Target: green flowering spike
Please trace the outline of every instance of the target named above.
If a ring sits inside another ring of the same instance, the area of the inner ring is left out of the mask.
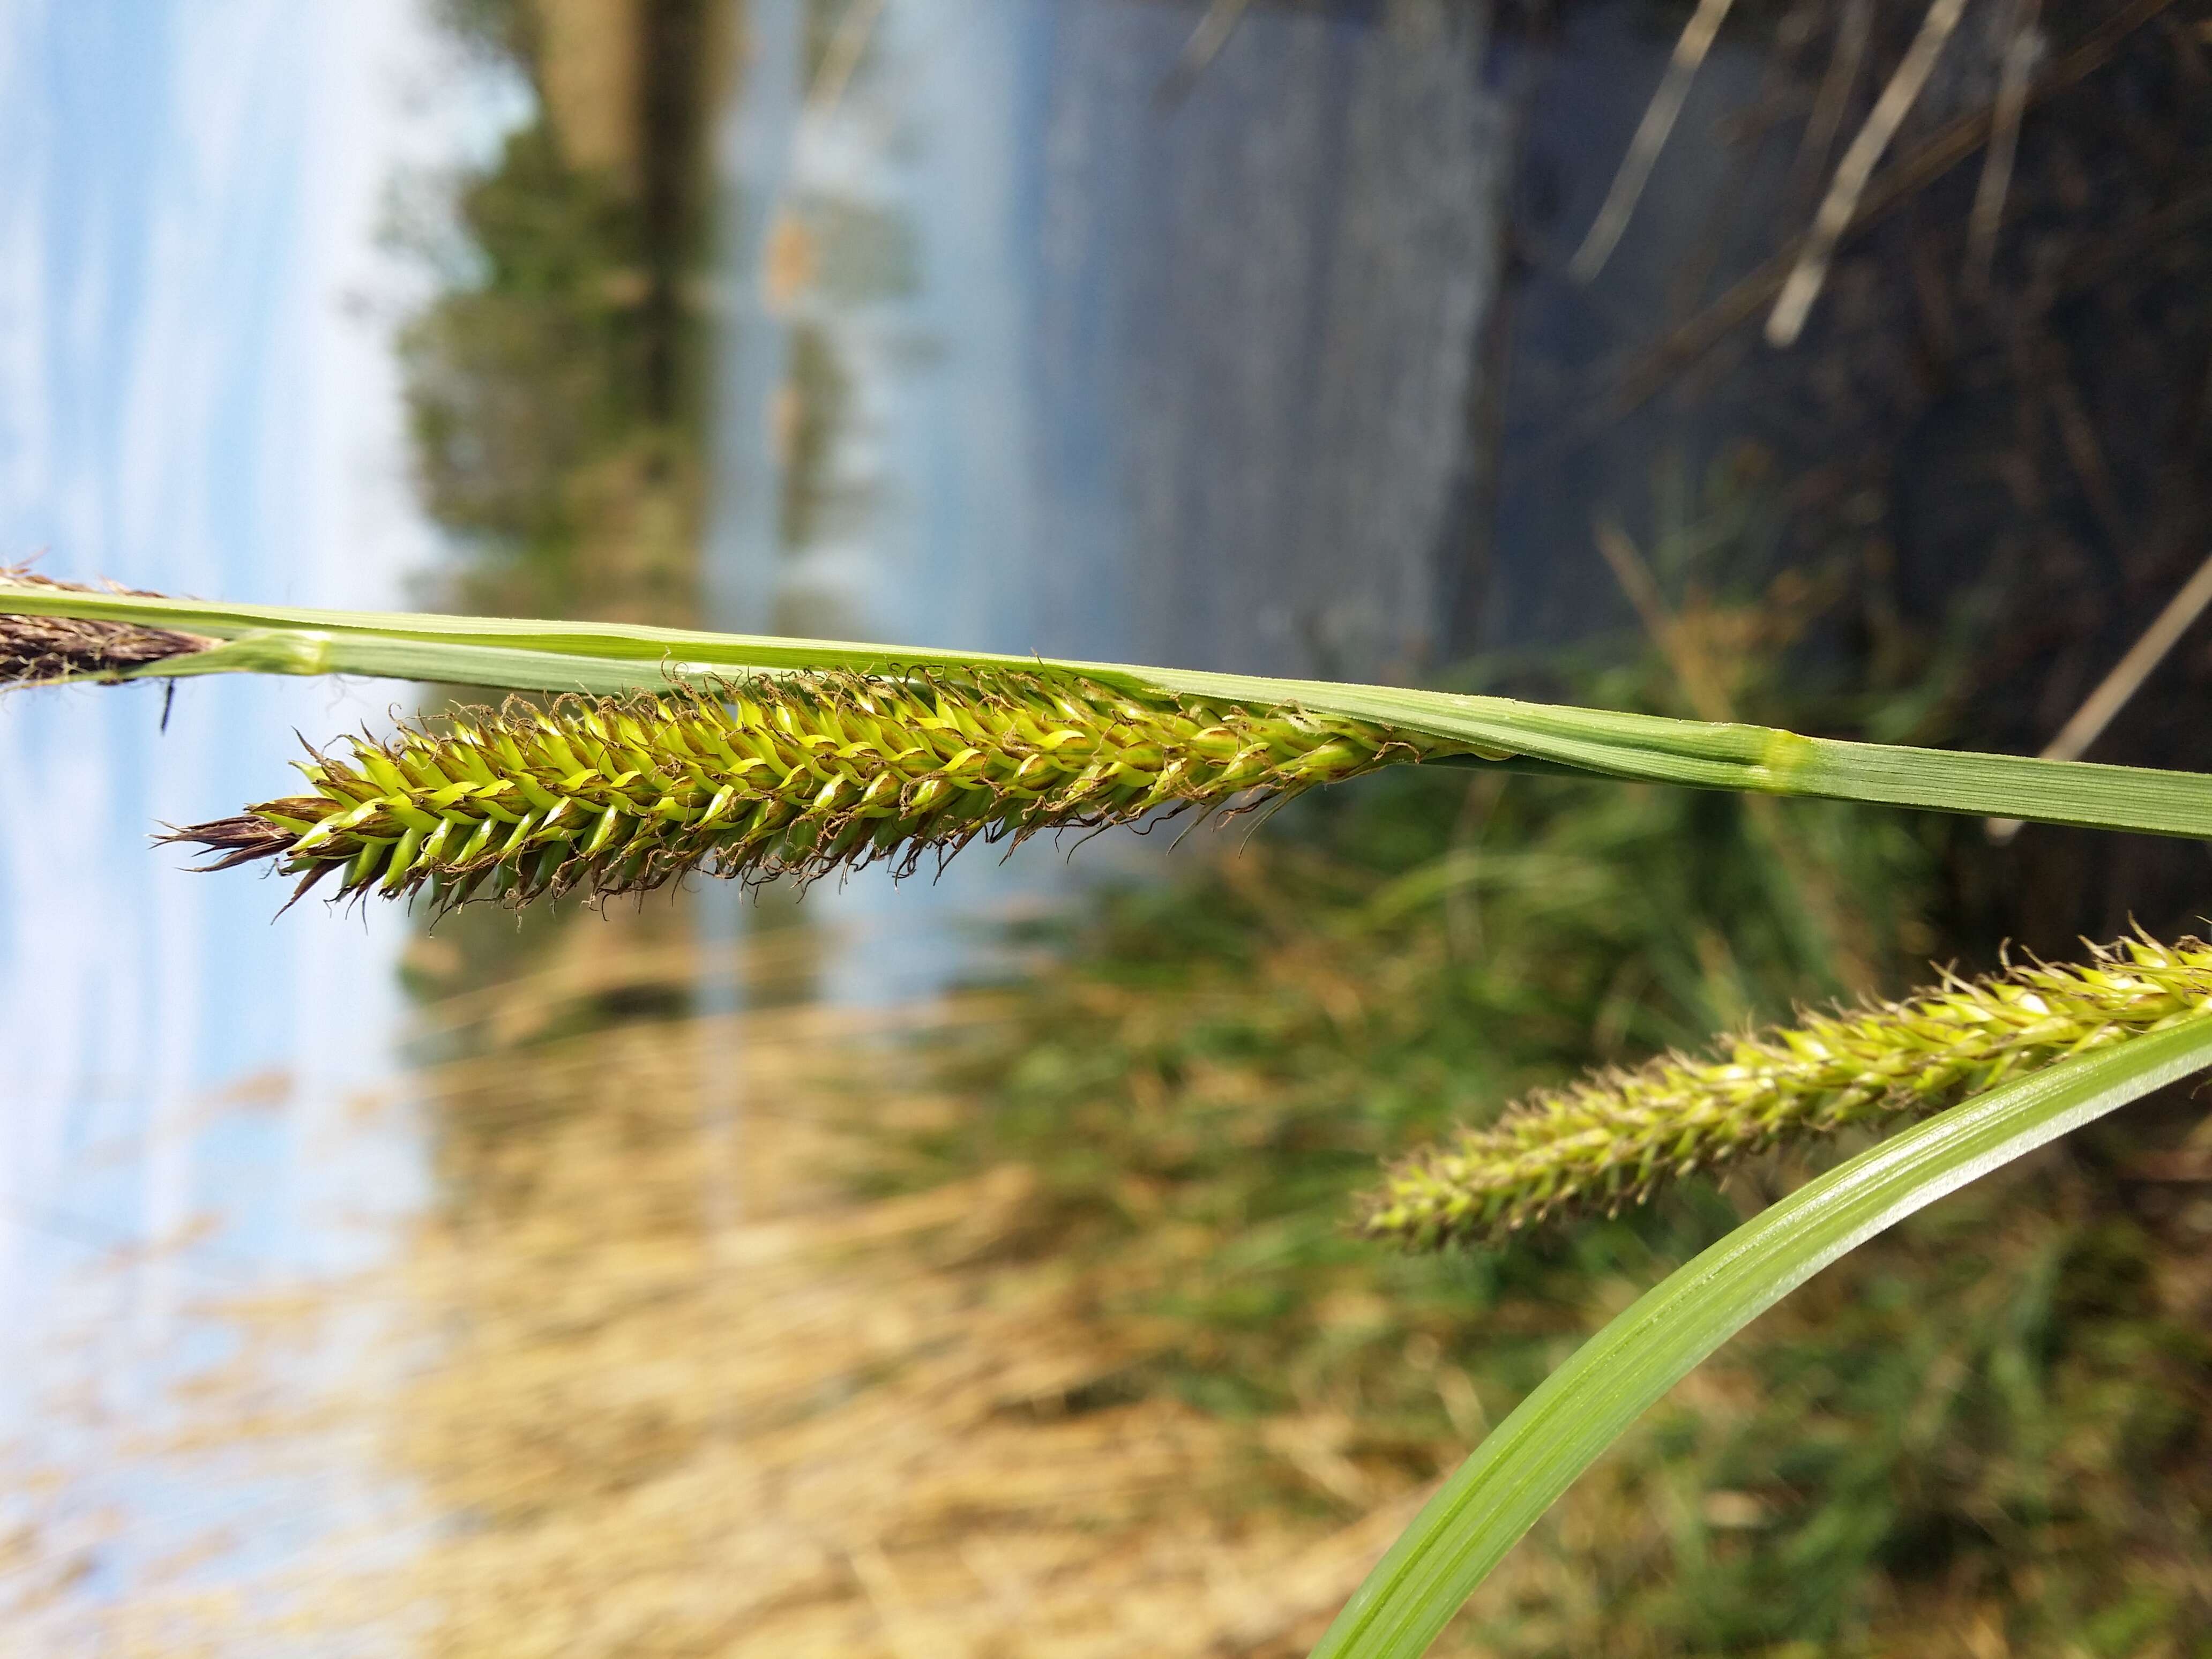
[[[1175,698],[1139,698],[1073,676],[981,668],[881,677],[841,672],[768,678],[705,692],[463,710],[440,729],[406,727],[385,743],[356,738],[343,757],[314,752],[302,768],[310,789],[167,837],[209,848],[218,869],[269,859],[307,890],[336,873],[338,895],[428,896],[440,908],[491,896],[515,903],[576,890],[599,897],[657,888],[695,871],[757,881],[787,874],[805,880],[881,861],[907,873],[929,852],[945,858],[975,840],[1017,842],[1043,830],[1134,823],[1160,811],[1236,809],[1462,746],[1345,718]]]
[[[2191,938],[2170,947],[2141,935],[2110,946],[2093,946],[2093,961],[2081,965],[2026,964],[1974,982],[1946,975],[1940,986],[1908,1000],[1811,1016],[1797,1027],[1736,1037],[1708,1059],[1668,1054],[1634,1070],[1604,1073],[1512,1108],[1491,1127],[1464,1132],[1455,1145],[1419,1154],[1391,1171],[1358,1218],[1364,1233],[1417,1249],[1500,1237],[1557,1214],[1607,1211],[1646,1200],[1662,1182],[1783,1143],[1935,1111],[2021,1073],[2212,1012],[2212,947]]]

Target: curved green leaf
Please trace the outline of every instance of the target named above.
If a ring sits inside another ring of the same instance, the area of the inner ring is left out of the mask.
[[[1314,1650],[1311,1659],[1412,1659],[1421,1654],[1493,1567],[1556,1499],[1648,1407],[1741,1328],[1848,1250],[1972,1180],[2163,1085],[2212,1065],[2212,1014],[2101,1052],[2076,1058],[1986,1092],[1869,1150],[1771,1206],[1674,1273],[1607,1325],[1520,1404],[1437,1493],[1370,1574]]]
[[[342,673],[532,690],[611,694],[747,674],[842,668],[862,672],[981,665],[1079,672],[1109,685],[1264,705],[1287,703],[1450,738],[1516,767],[1556,768],[1654,783],[1897,805],[1974,815],[2212,839],[2212,775],[1816,738],[1765,726],[1704,722],[1436,691],[846,642],[750,636],[638,626],[236,605],[0,581],[0,613],[54,615],[137,623],[218,640],[212,648],[123,670],[115,678],[173,678],[211,672]]]

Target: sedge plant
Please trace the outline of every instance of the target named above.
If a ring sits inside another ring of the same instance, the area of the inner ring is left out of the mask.
[[[1164,812],[1237,811],[1397,764],[1444,763],[1862,802],[2212,840],[2212,776],[1814,738],[1778,730],[1419,690],[637,628],[212,605],[34,580],[0,578],[0,682],[176,680],[210,672],[359,673],[553,695],[308,755],[303,788],[174,836],[212,851],[216,868],[262,861],[341,896],[524,903],[573,890],[603,897],[702,874],[809,878],[884,860],[902,871],[973,842],[1134,822]],[[1418,1655],[1534,1521],[1652,1401],[1747,1322],[1846,1251],[1963,1184],[2152,1090],[2212,1065],[2212,948],[2135,938],[2072,967],[2030,963],[1981,982],[1948,981],[1917,997],[1819,1015],[1699,1059],[1675,1055],[1547,1096],[1387,1176],[1360,1224],[1370,1235],[1417,1249],[1485,1239],[1570,1210],[1639,1200],[1662,1182],[1786,1139],[1934,1115],[1874,1146],[1742,1224],[1615,1318],[1496,1428],[1401,1536],[1314,1650],[1335,1659]]]

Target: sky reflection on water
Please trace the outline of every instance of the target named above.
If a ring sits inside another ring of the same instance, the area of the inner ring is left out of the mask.
[[[1480,335],[1496,285],[1499,110],[1484,80],[1481,7],[1254,9],[1185,97],[1165,95],[1193,24],[1188,9],[1102,0],[892,0],[843,14],[866,22],[866,51],[808,62],[802,0],[757,0],[744,82],[718,137],[725,219],[708,591],[725,628],[1267,673],[1404,680],[1434,665],[1452,548],[1472,502],[1468,414]],[[811,904],[856,938],[825,977],[830,994],[872,1003],[926,991],[978,965],[965,921],[1047,905],[1068,883],[1052,847],[1036,846],[1000,867],[972,853],[932,888],[868,872]],[[1109,836],[1083,853],[1078,878],[1128,867],[1157,874],[1166,835],[1148,844]]]

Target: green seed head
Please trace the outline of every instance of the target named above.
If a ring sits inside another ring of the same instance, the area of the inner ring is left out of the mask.
[[[2212,947],[2192,939],[2168,947],[2141,935],[2094,951],[2084,965],[2028,964],[1971,983],[1947,975],[1940,985],[1911,999],[1811,1017],[1798,1026],[1735,1038],[1712,1057],[1664,1056],[1635,1070],[1607,1073],[1513,1107],[1491,1127],[1463,1133],[1455,1145],[1420,1154],[1391,1171],[1359,1218],[1364,1233],[1417,1249],[1500,1237],[1553,1215],[1607,1211],[1645,1200],[1662,1182],[1791,1140],[1932,1111],[2057,1060],[2212,1012]]]
[[[171,836],[220,854],[212,869],[271,859],[306,891],[335,873],[339,895],[425,896],[441,908],[480,897],[521,902],[578,890],[597,898],[653,889],[695,871],[755,881],[787,874],[805,880],[884,860],[906,874],[929,852],[945,858],[975,839],[1020,841],[1042,830],[1134,823],[1164,809],[1238,809],[1451,747],[1347,720],[1127,694],[1075,677],[980,670],[890,677],[830,674],[776,677],[703,692],[461,711],[439,728],[407,727],[383,743],[357,737],[343,757],[314,752],[302,767],[310,791]]]

